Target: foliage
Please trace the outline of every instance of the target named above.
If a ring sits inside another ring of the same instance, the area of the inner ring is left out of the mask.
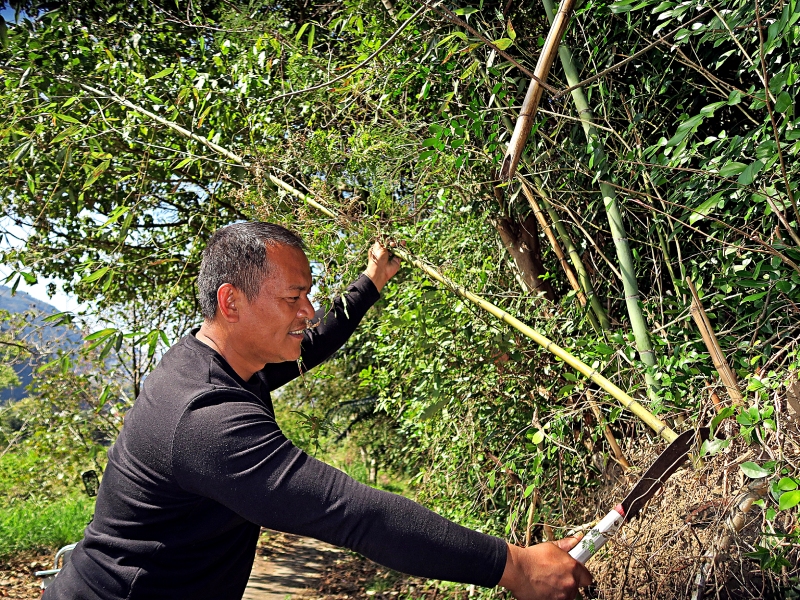
[[[92,515],[94,503],[91,499],[78,495],[73,495],[60,498],[54,501],[30,500],[0,509],[0,557],[5,557],[20,551],[33,549],[56,548],[80,539]]]
[[[569,349],[679,429],[708,422],[716,411],[708,393],[718,387],[712,362],[690,319],[687,277],[697,286],[719,342],[744,388],[746,407],[726,407],[742,429],[736,430],[756,453],[774,488],[764,508],[795,518],[797,467],[782,454],[779,426],[787,388],[798,376],[800,226],[796,98],[800,9],[794,0],[764,6],[728,0],[714,6],[651,0],[587,1],[575,14],[564,42],[581,77],[604,74],[582,86],[598,125],[588,142],[569,94],[546,92],[519,173],[541,190],[572,241],[613,326],[605,331],[592,329],[553,252],[543,244],[542,258],[557,301],[535,298],[518,285],[516,265],[496,240],[497,219],[523,220],[531,213],[517,181],[498,183],[494,177],[528,80],[519,65],[531,70],[548,25],[540,5],[490,2],[415,12],[399,2],[391,16],[382,4],[344,0],[323,5],[259,2],[225,11],[212,2],[187,15],[147,2],[115,5],[102,16],[72,6],[11,27],[0,57],[4,77],[0,156],[0,196],[5,213],[31,235],[3,257],[21,276],[60,275],[69,290],[117,314],[89,340],[102,355],[130,343],[134,389],[163,348],[197,318],[193,284],[204,239],[221,224],[254,217],[287,223],[307,237],[322,304],[360,271],[366,249],[374,237],[404,239],[412,253],[439,266],[458,283],[487,296]],[[376,313],[332,366],[286,392],[283,425],[310,450],[336,437],[335,413],[343,402],[375,398],[378,412],[352,437],[391,467],[416,474],[421,500],[459,521],[520,540],[528,517],[565,527],[577,517],[572,494],[598,485],[609,464],[601,425],[587,409],[587,391],[594,392],[615,435],[647,444],[642,428],[556,360],[409,269],[387,288]],[[617,192],[656,357],[655,366],[645,367],[634,347],[600,184]],[[335,221],[274,188],[270,173],[304,189],[343,215]],[[549,85],[564,90],[566,58],[551,69]],[[660,384],[657,398],[644,400],[645,373]],[[705,446],[709,455],[727,450],[719,438]],[[798,542],[796,529],[785,533],[793,552]]]

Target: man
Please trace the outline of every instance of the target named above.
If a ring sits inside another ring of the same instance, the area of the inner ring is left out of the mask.
[[[312,537],[352,549],[394,569],[416,575],[488,586],[505,585],[521,600],[574,598],[578,586],[590,584],[588,571],[564,552],[575,540],[520,549],[496,538],[458,526],[405,498],[367,487],[298,450],[284,437],[275,419],[269,392],[325,360],[348,339],[387,281],[398,272],[399,260],[377,243],[372,247],[367,271],[348,288],[345,300],[337,299],[329,313],[317,312],[318,327],[308,327],[315,312],[308,298],[313,282],[301,239],[281,226],[264,223],[238,223],[215,232],[204,251],[198,282],[203,325],[169,349],[146,381],[112,449],[99,492],[94,519],[66,567],[46,591],[44,599],[136,600],[141,599],[239,600],[246,586],[261,526]]]

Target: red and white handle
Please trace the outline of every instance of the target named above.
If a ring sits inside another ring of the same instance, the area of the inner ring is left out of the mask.
[[[574,559],[583,564],[594,555],[597,550],[604,545],[609,538],[618,531],[624,520],[624,510],[621,505],[617,505],[614,509],[603,518],[597,525],[593,527],[569,553]]]

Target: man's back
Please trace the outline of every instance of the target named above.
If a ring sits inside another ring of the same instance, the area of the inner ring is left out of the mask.
[[[268,393],[260,381],[249,385],[239,379],[224,362],[215,359],[215,352],[189,335],[167,352],[159,365],[146,380],[135,405],[126,416],[123,430],[112,448],[97,503],[97,512],[72,560],[56,580],[49,595],[58,591],[57,597],[76,597],[65,593],[71,588],[94,591],[97,598],[205,598],[240,598],[250,570],[259,528],[219,502],[186,490],[175,472],[175,437],[187,420],[187,414],[201,406],[217,405],[222,408],[251,411],[274,423]]]

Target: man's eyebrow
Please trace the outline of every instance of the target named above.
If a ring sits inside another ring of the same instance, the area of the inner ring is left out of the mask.
[[[301,284],[297,284],[289,286],[289,289],[292,290],[305,291],[310,290],[310,286],[308,286]]]

